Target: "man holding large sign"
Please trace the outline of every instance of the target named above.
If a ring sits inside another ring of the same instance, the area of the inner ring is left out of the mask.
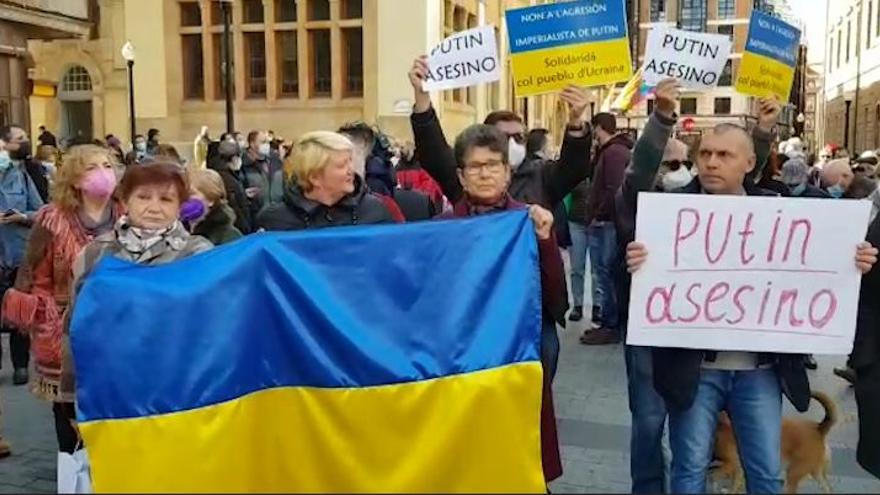
[[[561,90],[569,85],[596,86],[625,81],[631,78],[632,70],[625,9],[623,0],[608,0],[603,2],[590,0],[557,3],[507,11],[506,16],[513,67],[515,95],[521,97]]]
[[[639,346],[638,333],[645,330],[645,319],[669,326],[699,322],[700,327],[735,326],[750,320],[760,329],[790,324],[806,331],[807,324],[833,331],[824,320],[851,306],[837,292],[834,313],[824,285],[798,287],[810,292],[806,312],[786,309],[794,304],[791,294],[765,296],[766,282],[778,263],[789,263],[801,271],[836,272],[843,278],[856,276],[852,259],[855,250],[855,266],[864,274],[877,260],[877,249],[856,242],[852,233],[849,239],[834,239],[835,251],[822,254],[844,258],[819,268],[810,252],[814,226],[803,224],[794,204],[790,212],[787,200],[776,198],[758,208],[747,196],[774,196],[746,181],[747,174],[762,166],[747,130],[725,123],[704,134],[697,153],[698,176],[691,184],[675,192],[690,195],[663,203],[669,222],[635,225],[638,209],[657,206],[638,202],[639,194],[652,190],[663,152],[675,124],[673,95],[666,80],[658,86],[656,109],[634,150],[633,160],[620,194],[617,223],[622,240],[650,239],[651,244],[629,242],[626,255],[629,272],[647,271],[634,277],[627,343]],[[733,330],[739,337],[720,342],[694,327],[688,332],[665,342],[652,341],[653,349],[653,383],[669,409],[670,446],[672,450],[671,489],[673,493],[706,493],[706,479],[719,412],[726,410],[732,419],[749,493],[779,493],[782,488],[780,450],[782,391],[800,412],[809,406],[810,391],[802,354],[749,352],[781,349],[774,346],[754,344],[755,334]],[[741,269],[744,264],[762,270],[763,285],[754,277],[742,281],[729,271],[722,281],[710,282],[704,269]],[[638,286],[649,280],[652,268],[686,270],[665,275],[670,285],[680,278],[684,284],[675,286],[674,300],[668,287],[646,291]],[[774,101],[762,100],[757,132],[770,136],[762,127],[773,124],[780,108]],[[672,231],[669,248],[657,244],[665,231]],[[764,217],[769,214],[769,233],[757,234]],[[759,294],[756,301],[749,299],[748,281]],[[656,332],[674,332],[676,328],[647,328]],[[648,305],[647,297],[656,292],[656,304]],[[704,280],[682,280],[703,273]],[[783,300],[783,310],[768,307]],[[732,300],[730,306],[721,307],[725,298]],[[760,235],[771,236],[761,244]],[[698,203],[702,197],[711,207]]]
[[[736,84],[736,90],[743,94],[760,97],[774,96],[780,101],[784,102],[788,101],[793,82],[794,74],[797,63],[801,31],[779,19],[755,10],[751,18],[749,33]]]

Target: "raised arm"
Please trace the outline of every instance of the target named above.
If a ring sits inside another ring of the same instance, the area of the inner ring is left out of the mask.
[[[661,82],[655,90],[655,108],[633,150],[632,157],[621,188],[621,199],[617,214],[619,226],[626,225],[627,232],[619,234],[631,241],[634,237],[637,196],[639,192],[652,190],[656,179],[666,145],[671,136],[677,118],[675,110],[681,87],[675,79],[668,79]]]
[[[430,95],[424,90],[422,84],[426,79],[428,71],[426,56],[416,58],[409,74],[410,81],[414,90],[415,103],[411,121],[417,156],[423,168],[439,185],[445,196],[453,203],[458,201],[463,196],[463,190],[457,175],[457,166],[452,149],[447,141],[430,99]]]
[[[544,184],[547,200],[550,205],[557,204],[576,187],[587,178],[592,177],[591,162],[591,135],[589,127],[584,120],[583,116],[588,104],[588,99],[585,89],[575,86],[569,86],[560,95],[560,99],[568,104],[569,116],[559,160],[555,162],[549,162],[544,169]]]
[[[753,130],[752,134],[756,158],[756,165],[754,170],[748,174],[746,180],[753,184],[757,183],[761,179],[763,171],[767,164],[775,134],[775,130],[778,117],[781,111],[781,106],[775,98],[764,98],[759,101],[758,125]]]

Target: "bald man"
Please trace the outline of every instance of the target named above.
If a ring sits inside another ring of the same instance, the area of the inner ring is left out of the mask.
[[[853,182],[854,174],[850,165],[848,157],[830,161],[823,167],[821,176],[823,188],[834,198],[841,198]]]

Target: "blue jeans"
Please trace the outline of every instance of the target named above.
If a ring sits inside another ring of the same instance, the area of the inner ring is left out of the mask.
[[[619,317],[617,299],[617,294],[614,283],[613,273],[618,255],[618,250],[616,230],[613,222],[594,222],[587,228],[589,250],[592,270],[598,286],[597,299],[594,304],[600,307],[601,320],[605,328],[616,330],[619,325]]]
[[[556,373],[560,349],[560,342],[555,323],[552,318],[543,317],[542,322],[541,345],[541,361],[544,373],[545,380],[548,385],[552,383]]]
[[[782,394],[777,373],[772,369],[741,371],[704,370],[701,374],[698,391],[693,405],[688,410],[681,412],[670,411],[670,442],[673,456],[671,474],[671,492],[676,493],[706,493],[706,476],[713,454],[715,434],[719,413],[726,409],[731,419],[745,476],[747,493],[780,493],[783,487],[780,453],[781,444]]]
[[[628,381],[628,393],[632,424],[630,445],[632,494],[657,494],[666,493],[666,468],[662,444],[667,412],[664,401],[655,390],[653,384],[652,353],[651,347],[625,346],[625,359]]]
[[[584,307],[585,284],[586,264],[589,251],[587,226],[573,222],[569,222],[569,229],[571,237],[572,245],[569,251],[571,263],[571,276],[572,298],[573,306]],[[598,294],[599,288],[595,271],[591,269],[591,282],[592,304],[597,306],[597,301],[601,298]],[[590,255],[591,260],[594,256]]]

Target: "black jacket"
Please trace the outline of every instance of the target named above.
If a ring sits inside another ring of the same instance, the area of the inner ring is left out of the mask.
[[[44,203],[48,204],[50,200],[50,191],[48,178],[42,164],[32,159],[25,160],[25,169],[28,175],[33,182],[40,196]]]
[[[439,213],[436,209],[433,203],[427,195],[419,191],[402,189],[393,189],[393,198],[401,210],[407,222],[430,220]]]
[[[254,231],[253,224],[253,217],[250,209],[250,205],[245,193],[244,187],[237,175],[226,164],[216,168],[224,183],[227,197],[227,202],[233,213],[235,219],[234,226],[243,234],[249,234]]]
[[[242,233],[234,226],[235,215],[232,209],[228,205],[220,204],[213,207],[208,213],[195,227],[191,233],[201,236],[209,240],[213,245],[218,246],[234,241],[242,237]]]
[[[356,176],[355,190],[330,208],[307,198],[296,184],[289,184],[284,191],[283,203],[268,206],[261,211],[257,218],[257,226],[268,231],[286,231],[338,226],[344,226],[370,224],[393,223],[393,218],[381,200],[369,193],[362,179]]]
[[[831,198],[830,194],[823,190],[817,187],[807,184],[805,190],[799,195],[794,195],[792,192],[792,197],[806,198],[829,199]]]
[[[880,302],[880,268],[876,264],[873,269],[862,277],[856,332],[853,351],[850,360],[850,365],[856,370],[858,377],[855,387],[858,409],[860,434],[857,454],[857,458],[860,465],[875,476],[880,478]],[[880,214],[870,225],[866,240],[876,247],[880,245]]]
[[[590,132],[583,137],[575,137],[566,132],[559,161],[524,162],[515,173],[510,189],[511,197],[521,202],[538,204],[552,211],[559,202],[581,182],[591,175],[590,164]],[[453,151],[447,141],[435,111],[432,108],[425,112],[412,114],[411,121],[417,152],[423,168],[440,186],[443,192],[452,203],[456,203],[463,197],[463,190],[457,174],[458,165],[455,160]],[[523,185],[514,185],[514,180]]]
[[[622,186],[615,199],[615,221],[621,250],[635,238],[635,228],[638,192],[652,190],[666,144],[671,136],[675,121],[655,113],[651,117],[633,151],[633,156]],[[653,362],[654,386],[671,410],[687,410],[693,403],[697,392],[703,360],[712,359],[713,351],[671,348],[653,348]],[[797,410],[803,412],[808,409],[810,401],[810,387],[802,355],[790,354],[761,354],[759,359],[762,363],[773,364],[779,377],[782,390]],[[758,175],[766,164],[772,136],[756,127],[753,134],[758,166],[755,168]],[[624,260],[616,268],[621,308],[628,308],[631,278],[626,272]],[[758,188],[747,180],[744,184],[747,195],[766,196],[775,196],[775,193]],[[675,193],[694,194],[703,193],[698,177],[689,184]],[[621,313],[621,320],[626,322],[627,313],[624,309]]]
[[[591,216],[589,206],[589,198],[591,190],[591,183],[590,179],[586,179],[575,187],[571,193],[571,206],[568,216],[570,221],[586,226]]]

